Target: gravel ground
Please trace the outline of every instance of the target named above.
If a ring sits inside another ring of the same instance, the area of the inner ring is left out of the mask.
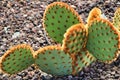
[[[43,47],[47,45],[53,44],[49,38],[48,41],[44,30],[42,27],[42,21],[43,13],[47,5],[53,2],[53,0],[0,0],[0,56],[2,56],[6,50],[7,50],[14,45],[22,43],[26,43],[32,46],[34,50],[36,50],[41,47]],[[33,66],[31,66],[27,69],[15,75],[8,75],[1,73],[0,74],[0,80],[44,80],[120,80],[120,56],[116,61],[109,65],[107,64],[102,63],[98,61],[94,62],[89,66],[85,68],[81,71],[79,73],[77,76],[68,75],[68,76],[57,77],[49,75],[45,73],[44,73],[38,69],[37,69]],[[71,5],[81,16],[84,21],[85,22],[89,12],[94,6],[99,7],[109,20],[112,21],[113,14],[118,6],[120,7],[120,1],[118,0],[60,0],[67,3]]]

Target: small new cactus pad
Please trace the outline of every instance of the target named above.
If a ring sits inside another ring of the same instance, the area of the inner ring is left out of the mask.
[[[81,24],[76,24],[70,27],[67,31],[64,36],[63,45],[62,44],[63,50],[67,53],[72,54],[76,53],[75,54],[80,52],[85,46],[86,45],[87,37],[88,32],[84,25],[85,24],[79,23]]]
[[[87,48],[90,52],[91,53],[92,53],[95,58],[99,60],[104,62],[109,63],[115,60],[118,56],[118,49],[120,49],[120,35],[117,29],[108,21],[104,19],[96,18],[98,19],[96,19],[87,26],[89,26],[88,29],[88,35]]]
[[[10,74],[14,74],[25,69],[30,66],[30,65],[34,63],[33,54],[33,50],[30,46],[25,44],[20,44],[22,45],[18,45],[13,47],[4,54],[1,59],[0,66],[3,72]]]
[[[120,8],[118,8],[115,13],[114,16],[113,20],[113,24],[120,32]]]
[[[72,60],[69,54],[65,54],[64,50],[63,52],[60,46],[47,46],[43,48],[41,48],[34,54],[36,54],[35,58],[35,62],[41,70],[49,74],[56,75],[57,76],[61,76],[65,75],[72,74]]]
[[[76,61],[74,65],[74,73],[78,73],[83,67],[86,67],[91,63],[96,60],[91,53],[88,52],[90,51],[85,50],[83,51],[81,51],[78,55],[77,53],[76,60]]]
[[[96,8],[94,8],[91,10],[87,19],[87,23],[89,23],[95,19],[98,18],[102,17],[101,16],[101,10],[100,9],[95,7]]]
[[[43,20],[43,25],[45,28],[48,34],[55,42],[62,43],[63,37],[65,36],[63,36],[67,29],[73,25],[78,23],[82,23],[82,21],[80,17],[76,11],[68,5],[66,3],[60,2],[55,2],[51,4],[46,8],[43,19],[44,21]]]

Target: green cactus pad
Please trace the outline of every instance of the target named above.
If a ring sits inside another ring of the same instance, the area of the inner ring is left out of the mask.
[[[48,34],[55,42],[62,43],[63,37],[65,36],[63,36],[67,29],[71,26],[78,23],[82,23],[82,21],[79,15],[75,10],[65,3],[61,2],[55,2],[51,4],[46,8],[43,19],[44,21],[43,20],[43,25]]]
[[[34,54],[36,54],[35,58],[35,62],[40,69],[45,72],[49,74],[56,75],[57,76],[61,76],[65,75],[72,74],[72,60],[69,54],[65,54],[64,50],[63,52],[60,46],[47,46],[43,48],[41,48]]]
[[[76,53],[74,54],[78,53],[85,47],[87,39],[88,32],[84,25],[80,23],[81,24],[76,24],[69,28],[65,34],[64,36],[63,45],[62,44],[63,50],[67,53],[72,54]]]
[[[91,63],[96,60],[93,56],[94,55],[91,55],[86,49],[85,51],[81,51],[76,57],[76,61],[74,65],[74,73],[78,73],[83,67],[86,67]]]
[[[87,19],[87,23],[89,23],[95,19],[98,18],[102,17],[101,16],[101,10],[100,9],[95,7],[96,8],[94,8],[91,10]]]
[[[0,64],[0,68],[1,68],[3,72],[10,74],[14,74],[25,69],[30,66],[30,65],[34,63],[33,55],[32,52],[33,54],[33,49],[29,46],[25,44],[20,44],[22,45],[18,45],[13,47],[9,50],[2,56]]]
[[[113,24],[120,32],[120,8],[118,8],[115,13],[114,16],[113,20]]]
[[[118,50],[120,47],[120,35],[117,29],[108,21],[104,19],[99,19],[99,18],[95,20],[88,25],[88,35],[87,48],[90,52],[90,53],[94,54],[92,55],[96,57],[95,58],[99,60],[107,63],[111,63],[113,61],[117,58],[119,54],[118,55]]]

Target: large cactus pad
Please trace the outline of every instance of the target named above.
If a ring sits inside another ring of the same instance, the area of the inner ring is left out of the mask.
[[[77,54],[78,53],[84,48],[86,44],[88,31],[87,30],[83,24],[76,24],[72,26],[67,30],[67,31],[64,36],[65,37],[63,41],[63,49],[66,53],[73,54]]]
[[[113,24],[120,32],[120,8],[118,8],[115,13],[114,16],[113,20]]]
[[[33,54],[33,49],[29,46],[25,44],[20,44],[22,45],[18,45],[13,47],[4,54],[1,59],[0,66],[2,70],[3,71],[9,74],[14,74],[25,69],[29,66],[34,63]]]
[[[114,27],[110,22],[104,19],[99,19],[99,18],[95,20],[90,24],[87,26],[89,26],[88,31],[89,31],[88,33],[88,37],[87,48],[90,52],[90,53],[94,54],[92,55],[95,56],[98,60],[103,61],[109,63],[118,57],[118,50],[120,47],[120,34],[119,34],[117,29],[115,28]]]
[[[41,70],[49,74],[60,76],[71,74],[72,74],[72,60],[69,54],[65,54],[64,50],[63,52],[60,46],[47,46],[45,47],[40,49],[34,54],[36,54],[35,57],[35,62]]]
[[[55,2],[51,4],[46,8],[43,19],[44,20],[43,25],[45,28],[48,34],[55,42],[62,43],[64,33],[65,33],[67,29],[73,25],[78,23],[82,23],[82,21],[80,17],[76,11],[68,5],[65,3],[59,2]]]

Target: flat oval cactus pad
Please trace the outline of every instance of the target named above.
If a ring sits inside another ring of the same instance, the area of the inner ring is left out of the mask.
[[[102,17],[101,16],[101,10],[98,8],[96,7],[91,10],[87,19],[87,23],[89,23],[95,19],[98,18]]]
[[[75,53],[76,55],[78,53],[85,47],[87,39],[88,32],[84,25],[85,24],[83,24],[79,23],[81,24],[76,24],[70,27],[65,34],[64,37],[63,42],[63,46],[62,44],[63,49],[66,53],[73,54]]]
[[[87,26],[89,26],[88,31],[89,31],[88,33],[88,37],[87,48],[90,52],[91,53],[92,53],[94,57],[95,55],[95,58],[99,60],[107,63],[111,63],[113,61],[117,58],[119,54],[118,53],[118,49],[120,49],[120,35],[117,29],[108,21],[104,19],[101,19],[97,18],[97,19],[93,21],[90,25]]]
[[[74,73],[78,73],[83,67],[86,67],[94,61],[96,60],[91,53],[88,52],[90,51],[85,50],[83,51],[81,51],[81,52],[77,54],[76,59],[76,61],[74,65]]]
[[[67,29],[73,25],[78,23],[82,23],[82,21],[78,13],[71,7],[65,3],[61,2],[55,2],[51,4],[46,8],[43,18],[44,22],[43,20],[43,25],[48,34],[55,42],[62,43],[64,33],[65,33]]]
[[[120,8],[118,8],[115,13],[114,16],[113,20],[113,24],[120,32]]]
[[[1,59],[0,64],[0,68],[1,68],[3,72],[10,74],[14,74],[25,69],[30,66],[30,65],[34,63],[33,54],[33,50],[30,46],[25,44],[20,44],[22,45],[18,45],[13,47],[4,54]]]
[[[34,54],[36,54],[35,58],[35,62],[41,70],[49,74],[55,75],[58,76],[62,76],[70,74],[72,74],[72,60],[69,54],[65,54],[64,50],[63,52],[60,46],[47,46],[42,48],[41,48]]]

